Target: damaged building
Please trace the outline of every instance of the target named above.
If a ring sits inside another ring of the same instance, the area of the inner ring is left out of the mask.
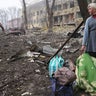
[[[45,1],[40,1],[40,2],[30,5],[27,7],[27,15],[28,27],[29,29],[35,27],[41,27],[45,25],[46,21],[46,10]]]
[[[54,14],[53,12],[54,18],[54,20],[53,21],[55,26],[60,26],[69,25],[73,25],[75,26],[79,24],[79,23],[82,19],[79,8],[78,4],[76,0],[56,0],[54,8]],[[27,8],[28,23],[28,27],[31,28],[34,26],[35,27],[41,27],[46,25],[47,21],[46,4],[44,0],[42,1],[41,1],[35,4],[31,5],[30,4]]]
[[[55,5],[53,11],[53,18],[54,16],[53,22],[54,26],[62,26],[62,27],[71,25],[71,27],[69,28],[67,28],[72,30],[78,25],[79,25],[82,20],[82,18],[78,4],[77,0],[56,0],[55,3]],[[46,4],[45,0],[43,0],[34,4],[29,4],[31,5],[27,6],[27,15],[28,25],[28,29],[30,29],[34,27],[39,27],[43,28],[41,27],[45,28],[47,25],[47,15],[46,8]],[[88,2],[92,2],[93,1],[89,0]],[[49,0],[49,1],[51,5],[51,0]]]

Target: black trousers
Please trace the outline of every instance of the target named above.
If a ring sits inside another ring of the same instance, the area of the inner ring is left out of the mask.
[[[96,58],[96,52],[85,52],[87,53],[91,56]]]

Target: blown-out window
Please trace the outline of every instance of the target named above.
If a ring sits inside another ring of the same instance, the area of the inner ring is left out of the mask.
[[[67,5],[68,7],[67,3],[64,3],[63,5],[63,9],[67,9]]]
[[[70,1],[70,8],[74,7],[74,1]]]
[[[61,5],[58,5],[58,10],[61,10]]]

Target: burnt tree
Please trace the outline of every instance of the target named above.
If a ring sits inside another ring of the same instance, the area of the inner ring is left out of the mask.
[[[52,4],[50,4],[49,0],[46,0],[46,9],[48,16],[48,32],[53,32],[53,10],[55,2],[55,0],[52,1]]]

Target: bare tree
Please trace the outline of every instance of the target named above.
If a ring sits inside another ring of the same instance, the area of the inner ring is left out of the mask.
[[[29,29],[27,27],[27,16],[26,9],[26,5],[25,0],[22,0],[23,4],[23,8],[24,16],[24,25],[25,29]]]
[[[16,7],[8,7],[10,8],[6,9],[4,15],[5,13],[4,19],[5,17],[5,21],[8,23],[5,23],[6,27],[7,28],[8,28],[21,27],[19,26],[21,22],[18,18],[21,18],[19,13],[20,9]],[[19,24],[18,25],[18,23],[19,23]]]
[[[46,0],[46,8],[48,16],[48,32],[53,32],[53,7],[54,9],[55,0],[51,0],[52,2],[51,3],[53,4],[50,4],[50,1],[48,0]]]
[[[3,9],[1,9],[0,12],[0,23],[2,23],[3,27],[4,26],[3,30],[4,28],[7,29],[7,27],[8,15],[7,10]],[[2,24],[0,24],[0,25],[1,25]]]
[[[89,17],[89,14],[87,9],[88,3],[88,1],[86,0],[80,1],[82,0],[77,0],[78,2],[78,3],[80,10],[82,16],[84,21]],[[89,1],[90,1],[91,0],[89,0]],[[83,7],[82,8],[82,6],[83,6]]]

